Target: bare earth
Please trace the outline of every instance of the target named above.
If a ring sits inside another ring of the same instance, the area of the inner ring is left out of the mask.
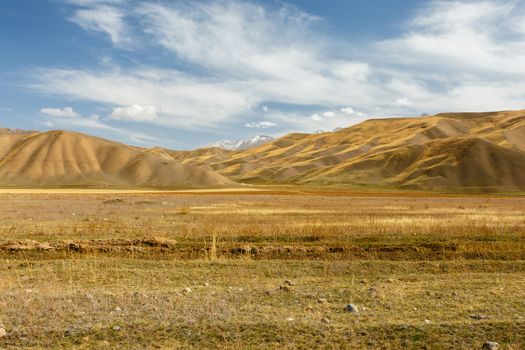
[[[263,190],[164,192],[54,190],[38,191],[3,191],[0,195],[0,321],[8,335],[0,339],[0,349],[171,349],[186,348],[263,349],[301,348],[358,349],[480,349],[485,341],[497,341],[503,349],[525,349],[525,196],[451,196],[410,192],[333,192],[290,188]],[[344,311],[350,302],[359,308],[359,314]]]

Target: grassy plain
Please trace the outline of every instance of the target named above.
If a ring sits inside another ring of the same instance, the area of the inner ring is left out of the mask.
[[[0,340],[0,349],[80,349],[267,348],[432,349],[480,349],[484,341],[498,341],[503,349],[525,349],[525,196],[468,196],[394,192],[390,193],[275,189],[255,192],[89,192],[0,193],[0,321],[8,335]],[[344,310],[347,304],[354,303],[361,311],[355,315]]]

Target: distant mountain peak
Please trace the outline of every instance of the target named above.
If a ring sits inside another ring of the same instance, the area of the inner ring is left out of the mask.
[[[264,135],[258,135],[251,138],[240,140],[233,141],[229,140],[222,140],[215,143],[210,146],[212,147],[216,147],[229,150],[245,150],[259,146],[270,142],[274,140],[274,138],[270,136]]]

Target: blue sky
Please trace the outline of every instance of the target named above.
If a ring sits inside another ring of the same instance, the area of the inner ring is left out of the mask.
[[[348,126],[369,118],[418,115],[446,111],[475,111],[525,108],[525,3],[517,0],[455,1],[306,0],[274,1],[209,0],[205,1],[119,0],[0,0],[0,127],[40,130],[63,129],[80,131],[141,146],[159,145],[177,149],[193,149],[223,139],[240,139],[260,134],[279,136],[291,132],[311,132]]]

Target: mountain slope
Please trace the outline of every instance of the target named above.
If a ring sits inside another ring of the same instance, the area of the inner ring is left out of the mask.
[[[233,185],[232,181],[209,170],[194,166],[181,164],[169,157],[164,158],[141,149],[78,133],[61,131],[35,133],[7,132],[0,132],[0,186],[26,186],[30,187],[49,186],[151,187],[211,187]]]
[[[425,189],[462,189],[471,188],[481,190],[525,190],[525,141],[525,110],[481,113],[449,113],[413,118],[378,119],[366,121],[357,125],[330,133],[314,134],[291,134],[277,140],[249,150],[220,153],[212,149],[184,152],[167,152],[181,163],[205,166],[238,181],[258,183],[345,184],[402,187]]]

